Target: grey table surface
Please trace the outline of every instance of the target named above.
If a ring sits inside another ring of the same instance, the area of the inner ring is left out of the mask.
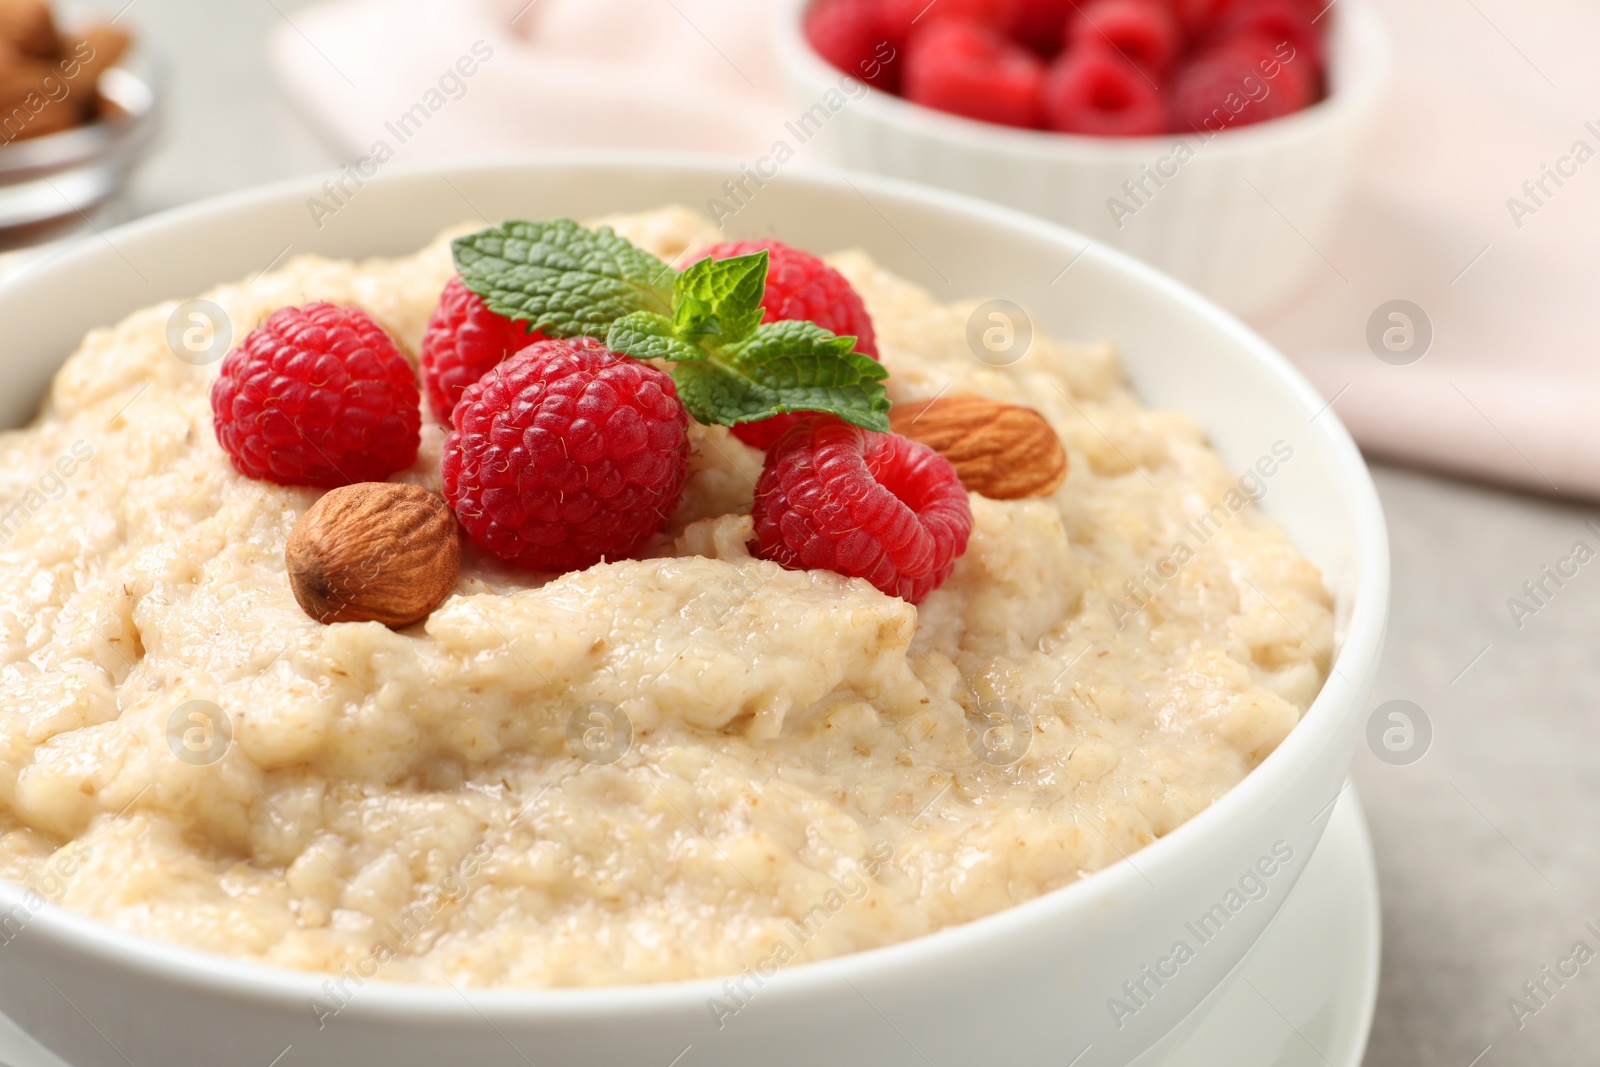
[[[1392,537],[1394,581],[1390,634],[1373,704],[1405,699],[1424,709],[1435,733],[1426,757],[1408,766],[1390,766],[1363,747],[1352,771],[1368,812],[1382,883],[1384,951],[1381,990],[1366,1067],[1572,1065],[1600,1063],[1600,960],[1559,986],[1544,977],[1582,941],[1599,951],[1600,905],[1600,676],[1600,568],[1585,568],[1518,629],[1506,602],[1581,539],[1600,546],[1588,522],[1600,522],[1600,508],[1501,491],[1375,463],[1374,472]],[[159,44],[169,79],[163,138],[118,211],[134,216],[282,177],[334,168],[342,161],[280,97],[269,73],[263,44],[306,0],[94,0],[74,7],[115,14]],[[1538,1002],[1523,990],[1529,981],[1545,984]],[[1512,1015],[1512,997],[1534,1010]]]

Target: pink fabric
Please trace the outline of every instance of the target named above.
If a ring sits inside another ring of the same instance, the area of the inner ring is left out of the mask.
[[[1592,54],[1600,33],[1600,7],[1584,0],[1390,0],[1379,5],[1397,40],[1397,79],[1338,241],[1322,250],[1333,263],[1290,306],[1256,324],[1307,371],[1367,452],[1541,491],[1600,498],[1600,366],[1597,362],[1596,288],[1600,288],[1600,67]],[[1363,336],[1373,310],[1395,298],[1422,306],[1434,326],[1433,346],[1420,362],[1391,366],[1373,357]],[[1580,140],[1596,155],[1586,163],[1567,162],[1562,187],[1546,177],[1541,206],[1522,188],[1570,156]],[[1534,213],[1509,207],[1513,196]]]
[[[539,148],[634,147],[747,154],[766,150],[789,115],[770,35],[771,6],[759,0],[376,0],[337,0],[324,6],[292,13],[271,44],[274,65],[284,87],[355,159],[383,139],[406,161]],[[401,146],[387,129],[431,90],[479,42],[493,52],[457,90],[452,82],[421,131]]]
[[[1286,307],[1255,323],[1311,375],[1363,446],[1373,454],[1548,492],[1600,498],[1600,369],[1596,369],[1594,294],[1600,280],[1600,71],[1591,54],[1600,35],[1600,8],[1586,0],[1375,0],[1397,38],[1396,82],[1337,241],[1320,250],[1331,263]],[[541,147],[644,147],[758,155],[790,116],[772,46],[770,0],[360,0],[338,0],[295,14],[272,43],[282,84],[357,158],[383,139],[398,159],[417,160]],[[1421,361],[1397,367],[1374,357],[1364,335],[1377,307],[1397,298],[1417,303],[1433,324],[1433,344]],[[494,51],[430,117],[403,145],[386,131],[480,40]],[[1597,156],[1580,165],[1571,154],[1580,140]],[[1542,166],[1568,170],[1559,188]]]

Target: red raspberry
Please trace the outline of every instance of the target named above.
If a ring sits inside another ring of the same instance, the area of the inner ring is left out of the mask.
[[[495,556],[535,571],[565,572],[628,556],[661,530],[678,501],[687,473],[687,417],[670,376],[648,364],[616,355],[595,340],[581,339],[539,341],[506,360],[467,390],[455,410],[455,427],[445,441],[442,459],[443,492],[470,538]]]
[[[1158,84],[1177,58],[1183,47],[1183,34],[1173,10],[1162,0],[1094,0],[1080,7],[1071,20],[1067,33],[1069,50],[1110,46],[1114,53],[1133,63]]]
[[[1221,18],[1208,38],[1222,44],[1251,39],[1259,40],[1264,59],[1269,56],[1286,66],[1301,65],[1310,67],[1320,80],[1325,58],[1322,33],[1312,20],[1317,12],[1306,13],[1301,0],[1237,0]]]
[[[877,358],[874,326],[862,300],[842,274],[814,255],[772,239],[727,242],[708,249],[701,258],[725,259],[767,251],[770,257],[763,301],[765,323],[796,319],[809,321],[840,336],[857,337],[856,351]]]
[[[950,20],[978,22],[1002,34],[1010,34],[1018,23],[1024,0],[911,0],[879,0],[885,20],[895,40],[904,43],[917,31],[935,22]]]
[[[764,322],[795,319],[809,321],[840,336],[856,336],[856,351],[878,359],[874,326],[862,300],[842,274],[814,255],[773,240],[723,243],[712,248],[705,255],[720,260],[767,250],[770,258],[764,298]],[[751,447],[767,449],[804,415],[798,412],[732,426],[733,435]]]
[[[242,475],[279,484],[330,487],[384,479],[414,463],[419,445],[420,411],[415,372],[389,336],[364,310],[313,302],[276,311],[225,358],[211,392],[216,437]]]
[[[829,569],[843,575],[864,578],[880,590],[917,604],[946,581],[966,547],[973,521],[966,492],[950,462],[930,448],[901,436],[862,430],[830,416],[818,416],[792,427],[769,453],[754,497],[755,554],[790,569]]]
[[[1210,27],[1232,0],[1175,0],[1174,5],[1175,13],[1186,32],[1190,34],[1200,34]]]
[[[1078,46],[1060,55],[1052,65],[1042,93],[1047,124],[1057,131],[1095,136],[1146,136],[1162,132],[1167,126],[1167,110],[1159,92],[1138,69],[1106,46]]]
[[[903,78],[906,98],[925,106],[986,122],[1023,127],[1040,126],[1039,97],[1044,75],[1044,64],[1032,51],[1009,40],[997,30],[973,20],[946,19],[932,22],[915,31],[908,44]]]
[[[1074,0],[1019,0],[1013,27],[1013,35],[1020,41],[1046,56],[1052,56],[1060,49],[1069,17],[1075,10]]]
[[[1265,103],[1272,118],[1296,112],[1314,104],[1323,97],[1323,79],[1320,64],[1312,57],[1303,52],[1287,52],[1282,40],[1263,36],[1246,34],[1220,43],[1211,51],[1240,53],[1245,62],[1253,64],[1253,73],[1270,88],[1271,96]]]
[[[1241,9],[1252,5],[1250,0],[1176,0],[1175,7],[1180,21],[1188,32],[1197,36],[1208,37],[1225,20]],[[1333,5],[1334,0],[1287,0],[1290,6],[1296,9],[1308,19],[1321,19]]]
[[[1319,82],[1309,63],[1279,63],[1272,54],[1272,45],[1265,39],[1240,39],[1212,48],[1195,57],[1176,74],[1172,95],[1172,117],[1178,131],[1215,131],[1262,122],[1298,111],[1316,101]],[[1277,70],[1276,77],[1267,78],[1263,70]]]
[[[898,91],[899,75],[898,55],[888,21],[884,16],[880,0],[819,0],[805,16],[804,31],[808,40],[817,53],[839,70],[853,75],[885,91]]]
[[[419,361],[424,392],[436,421],[450,426],[451,414],[463,391],[510,355],[545,337],[538,332],[528,333],[527,323],[509,319],[490,311],[484,300],[466,287],[458,275],[447,283],[429,320],[421,343]]]

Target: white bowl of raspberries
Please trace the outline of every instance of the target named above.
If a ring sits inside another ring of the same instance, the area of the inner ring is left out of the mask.
[[[1331,269],[1326,250],[1391,62],[1389,39],[1378,16],[1358,0],[783,0],[778,37],[798,113],[790,128],[817,144],[832,160],[855,168],[934,183],[1037,214],[1119,247],[1176,276],[1240,314],[1255,314],[1279,304],[1318,271]]]

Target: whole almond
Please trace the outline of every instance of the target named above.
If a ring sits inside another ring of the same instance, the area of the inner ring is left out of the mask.
[[[1048,495],[1061,485],[1067,476],[1068,458],[1058,434],[1036,410],[974,396],[956,395],[895,405],[889,413],[892,431],[927,445],[951,461],[967,490],[995,499],[1012,499]]]
[[[290,533],[285,554],[291,585],[298,603],[312,618],[323,623],[376,621],[397,629],[425,619],[453,590],[461,558],[460,532],[455,517],[442,497],[421,487],[371,481],[330,490],[307,511]]]
[[[62,53],[62,42],[58,36],[50,8],[44,0],[0,0],[0,39],[14,45],[21,54],[47,60],[57,59]]]

